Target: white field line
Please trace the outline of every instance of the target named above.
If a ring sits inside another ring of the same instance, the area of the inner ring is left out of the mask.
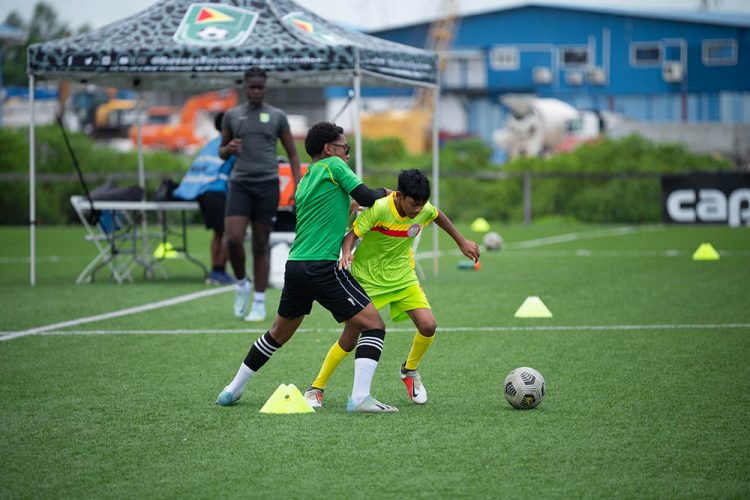
[[[565,243],[578,240],[604,237],[628,235],[636,232],[636,228],[633,226],[620,227],[583,232],[570,233],[549,237],[541,238],[514,243],[507,246],[510,248],[517,249],[524,249],[560,243]]]
[[[48,332],[59,332],[60,329],[98,321],[105,320],[152,310],[186,302],[200,298],[230,291],[234,287],[229,286],[190,294],[174,298],[103,314],[43,326],[16,332],[0,333],[0,341],[5,341],[26,336]],[[527,248],[583,239],[625,235],[637,231],[633,225],[608,229],[578,232],[516,243],[515,245],[526,245]],[[423,259],[432,257],[432,252],[416,254],[416,259]],[[648,230],[656,230],[659,226],[652,226],[644,228]],[[458,249],[453,251],[459,253]],[[438,255],[444,253],[439,251]]]
[[[634,226],[624,226],[620,227],[570,233],[548,237],[506,244],[504,249],[525,249],[579,240],[606,237],[628,235],[640,230]],[[434,252],[430,251],[416,253],[415,258],[419,260],[430,258],[434,256]],[[451,255],[461,255],[460,251],[454,248],[447,253]],[[646,226],[644,230],[652,231],[658,228],[658,226]],[[438,256],[445,255],[447,252],[439,251]]]
[[[201,298],[228,292],[234,289],[233,285],[223,287],[210,289],[152,303],[111,312],[47,325],[16,332],[12,332],[0,335],[0,341],[4,341],[25,336],[48,332],[79,325],[148,311],[187,302]]]
[[[438,327],[439,333],[462,333],[533,332],[562,331],[571,332],[594,331],[627,331],[650,330],[689,330],[704,329],[713,330],[736,329],[750,329],[750,323],[729,323],[723,324],[709,323],[707,324],[656,324],[634,325],[605,325],[523,326],[475,327],[468,326],[444,327]],[[35,332],[40,335],[193,335],[200,334],[204,335],[233,334],[259,334],[267,332],[267,328],[261,329],[209,329],[133,330],[49,330]],[[299,328],[298,333],[326,333],[337,334],[341,332],[341,328]],[[387,332],[413,332],[415,328],[388,328]]]

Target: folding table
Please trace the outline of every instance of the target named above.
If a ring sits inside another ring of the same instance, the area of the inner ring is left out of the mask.
[[[153,278],[158,269],[165,278],[167,273],[158,265],[163,258],[155,258],[152,253],[157,244],[166,244],[170,235],[177,235],[180,241],[179,246],[171,246],[172,250],[182,253],[186,259],[200,268],[205,278],[209,272],[204,264],[190,255],[187,243],[187,212],[199,210],[199,204],[194,201],[114,201],[90,200],[83,196],[71,196],[71,203],[86,231],[86,239],[96,246],[98,253],[87,265],[77,278],[76,284],[93,282],[97,272],[104,267],[108,267],[114,279],[119,283],[126,281],[133,281],[132,272],[136,267],[143,267],[145,277]],[[111,222],[105,225],[101,220],[93,224],[90,217],[92,208],[96,211],[108,212],[112,214]],[[150,214],[155,214],[159,222],[157,226],[151,226],[151,232],[144,237],[141,221]],[[179,212],[181,217],[179,229],[170,228],[168,221],[167,212]]]

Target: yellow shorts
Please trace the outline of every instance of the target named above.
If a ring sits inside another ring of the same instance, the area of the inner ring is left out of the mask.
[[[387,305],[390,305],[391,318],[396,322],[404,321],[410,319],[406,311],[423,308],[426,309],[432,309],[420,284],[414,284],[405,288],[398,290],[377,295],[372,295],[368,293],[375,307],[379,310]]]

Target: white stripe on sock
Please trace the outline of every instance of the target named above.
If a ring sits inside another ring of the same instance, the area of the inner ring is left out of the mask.
[[[376,348],[381,351],[383,350],[383,344],[384,346],[383,340],[377,339],[360,339],[359,343],[358,341],[357,347],[362,346],[371,346]]]
[[[255,347],[269,358],[274,354],[277,349],[268,343],[263,337],[259,337],[255,343]]]

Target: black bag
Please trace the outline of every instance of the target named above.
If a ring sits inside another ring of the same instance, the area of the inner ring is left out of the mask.
[[[143,200],[144,190],[138,186],[122,187],[118,187],[111,184],[105,184],[96,188],[90,192],[90,197],[92,200],[105,201],[139,201]]]
[[[177,187],[177,185],[172,179],[168,178],[164,178],[159,185],[154,193],[153,198],[154,201],[174,201],[173,193]]]
[[[143,201],[144,190],[138,186],[122,187],[117,187],[110,183],[99,186],[90,192],[89,196],[91,200],[102,201]],[[102,213],[97,210],[91,210],[87,216],[87,220],[92,224],[101,223],[104,231],[109,233],[114,224],[107,224],[107,217],[102,218]],[[114,218],[114,214],[109,210],[108,218]]]

